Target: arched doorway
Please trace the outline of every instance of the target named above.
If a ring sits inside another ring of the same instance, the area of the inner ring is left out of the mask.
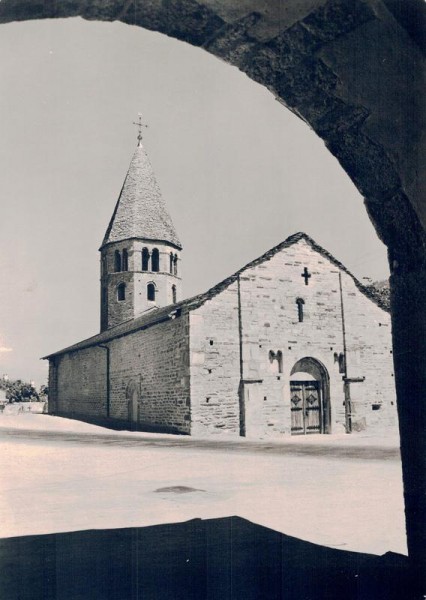
[[[132,424],[137,424],[139,420],[139,405],[140,387],[138,382],[133,380],[129,382],[126,391],[126,396],[128,407],[128,421]]]
[[[290,376],[291,433],[293,435],[301,435],[330,432],[330,397],[328,372],[321,362],[311,357],[305,357],[296,362],[291,371]]]

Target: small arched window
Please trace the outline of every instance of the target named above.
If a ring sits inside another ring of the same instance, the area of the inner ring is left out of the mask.
[[[173,274],[176,275],[177,275],[177,269],[178,259],[177,254],[174,254],[173,261]]]
[[[283,372],[283,358],[282,351],[280,350],[278,350],[276,354],[276,359],[278,363],[278,372],[281,373]]]
[[[122,256],[122,271],[128,271],[128,253],[127,249],[123,249]]]
[[[152,252],[152,271],[154,272],[158,272],[159,270],[159,252],[157,248],[154,248]]]
[[[305,303],[303,299],[302,298],[298,298],[297,297],[296,302],[298,309],[298,318],[299,322],[303,322],[304,318],[304,312],[303,307]]]
[[[116,272],[120,272],[121,270],[121,254],[119,250],[116,250],[114,254],[114,271]]]
[[[270,349],[269,354],[269,360],[271,364],[271,369],[276,372],[280,374],[283,372],[283,357],[281,349],[276,352]]]
[[[170,253],[170,257],[169,270],[170,274],[173,274],[174,268],[174,258],[173,253]]]
[[[149,262],[150,254],[148,248],[143,248],[142,253],[142,271],[148,271],[149,269]]]
[[[150,301],[155,301],[156,293],[156,288],[154,283],[148,283],[147,288],[147,300]]]
[[[172,302],[175,303],[177,302],[177,293],[176,286],[174,285],[172,285]]]
[[[122,283],[117,286],[117,300],[120,301],[124,301],[126,296],[126,287],[125,283]]]

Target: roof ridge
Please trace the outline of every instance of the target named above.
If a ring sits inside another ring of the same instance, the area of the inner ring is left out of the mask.
[[[298,232],[289,236],[282,242],[278,244],[264,253],[259,257],[251,261],[229,276],[205,292],[187,300],[188,302],[194,300],[199,297],[206,297],[204,301],[218,294],[236,280],[244,272],[248,269],[254,267],[271,258],[284,248],[289,247],[302,239],[308,242],[311,247],[352,278],[357,288],[367,297],[382,309],[389,312],[389,306],[382,299],[379,294],[375,294],[371,289],[360,282],[347,267],[321,246],[312,238],[304,232]]]
[[[313,249],[319,253],[352,278],[359,291],[383,310],[389,313],[389,308],[379,295],[371,291],[368,287],[363,285],[347,268],[330,253],[318,244],[307,234],[303,232],[297,232],[252,261],[204,292],[174,304],[159,308],[149,314],[144,314],[108,329],[98,334],[59,351],[43,357],[45,359],[73,351],[82,349],[102,343],[141,329],[152,326],[169,318],[178,311],[185,309],[189,312],[199,307],[209,300],[213,298],[237,280],[247,269],[252,268],[271,258],[281,250],[291,246],[302,239],[306,240]]]

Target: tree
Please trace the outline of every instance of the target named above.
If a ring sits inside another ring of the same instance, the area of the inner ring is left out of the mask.
[[[390,307],[390,293],[389,280],[385,280],[381,281],[377,281],[365,287],[377,298],[389,309]]]
[[[39,394],[35,388],[31,383],[24,382],[19,379],[18,380],[3,382],[3,387],[6,391],[6,398],[11,402],[39,401],[40,399]]]

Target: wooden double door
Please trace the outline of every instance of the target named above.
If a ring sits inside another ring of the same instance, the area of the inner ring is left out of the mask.
[[[319,433],[324,433],[323,418],[323,402],[321,390],[321,381],[290,381],[291,410],[291,435],[301,435]]]

